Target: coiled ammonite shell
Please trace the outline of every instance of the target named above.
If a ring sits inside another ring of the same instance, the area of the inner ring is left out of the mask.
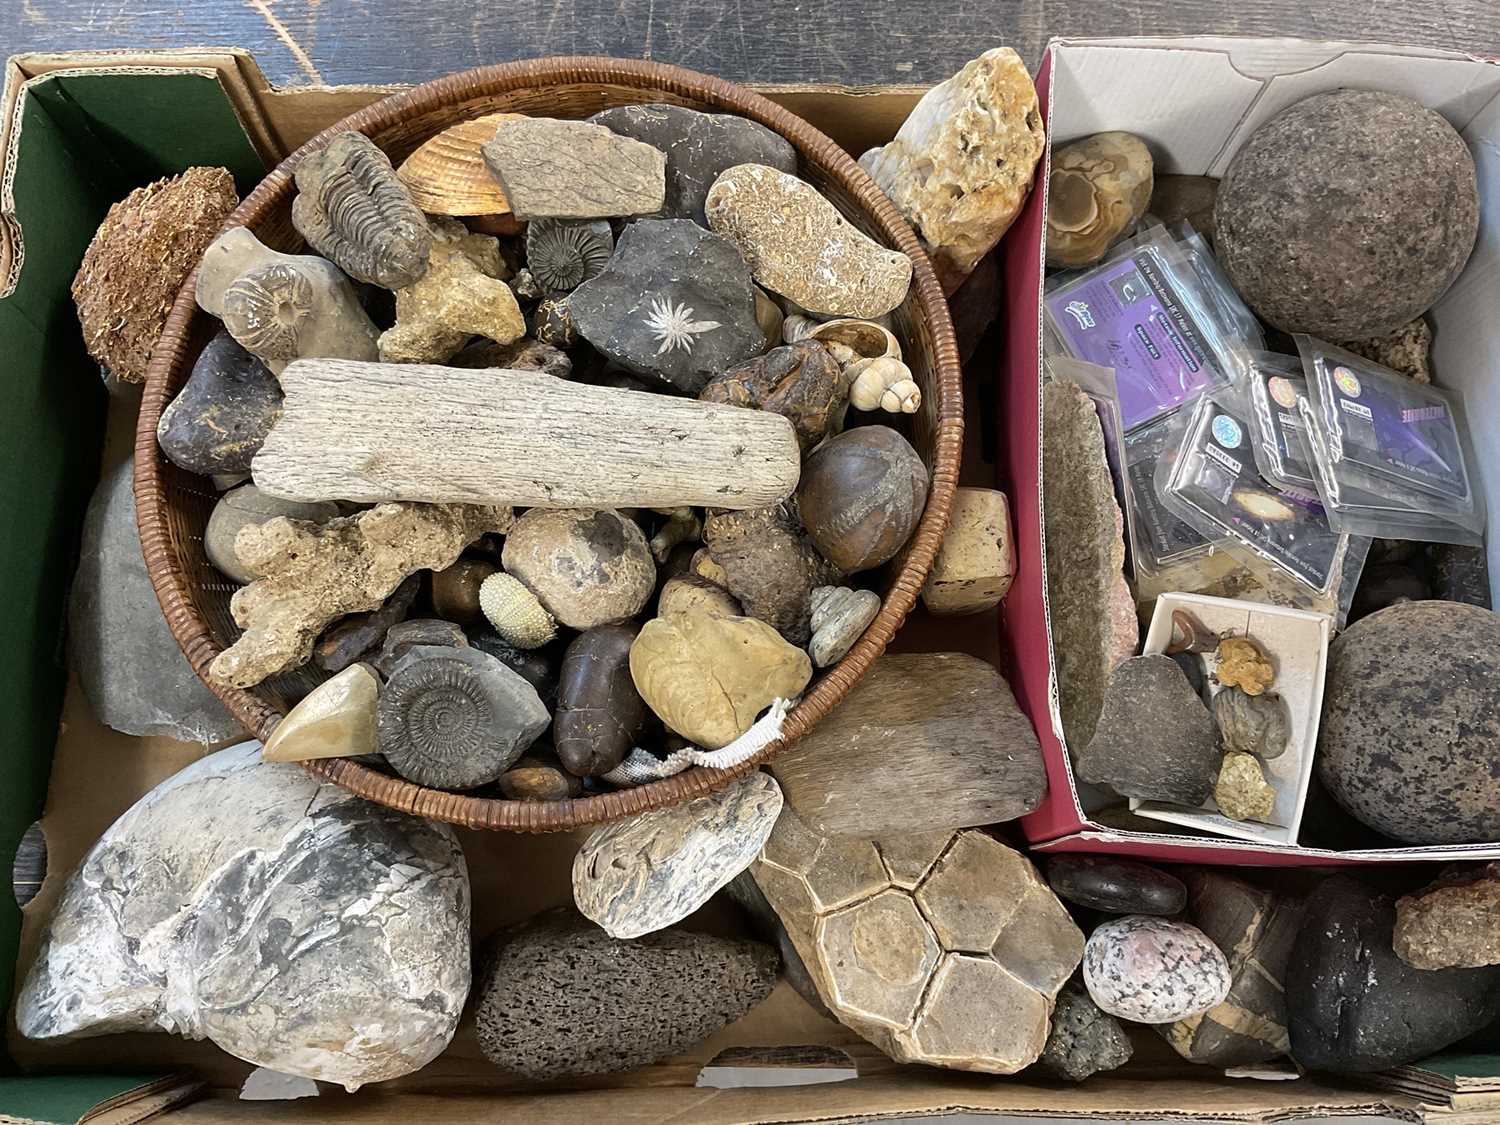
[[[417,784],[450,789],[470,789],[497,779],[547,727],[551,718],[532,685],[497,659],[478,649],[417,646],[399,661],[381,695],[377,715],[377,745],[395,771]]]
[[[526,238],[527,266],[535,280],[547,291],[556,292],[570,291],[603,271],[613,252],[614,240],[608,220],[573,222],[542,219],[532,221],[528,226]]]
[[[249,272],[230,285],[224,294],[222,319],[231,336],[247,350],[266,360],[293,360],[301,353],[298,345],[300,329],[312,314],[313,296],[312,284],[306,276],[289,264],[275,263]]]
[[[392,289],[403,288],[421,278],[427,269],[433,236],[426,220],[383,152],[363,134],[345,131],[322,150],[309,154],[296,168],[297,195],[292,206],[293,226],[315,249],[354,278]]]

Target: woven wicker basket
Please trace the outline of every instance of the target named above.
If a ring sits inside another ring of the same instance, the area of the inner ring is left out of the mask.
[[[305,763],[309,771],[386,806],[468,827],[536,832],[574,829],[673,804],[718,788],[752,769],[805,732],[836,706],[886,646],[914,604],[946,528],[958,475],[963,433],[960,368],[953,331],[940,286],[913,232],[873,182],[830,139],[785,109],[734,84],[667,64],[577,56],[505,64],[451,75],[382,100],[332,126],[282,162],[239,207],[227,224],[248,226],[272,248],[295,253],[303,246],[291,224],[292,170],[301,157],[347,129],[368,134],[398,163],[425,139],[461,120],[496,111],[579,119],[611,106],[657,101],[738,114],[762,123],[791,142],[799,154],[800,175],[820,189],[860,230],[912,257],[915,278],[908,298],[892,317],[924,401],[908,432],[931,472],[930,496],[911,549],[893,566],[879,615],[843,661],[820,677],[788,717],[782,740],[733,771],[697,769],[638,788],[562,802],[520,802],[427,789],[350,760],[332,759]],[[217,323],[195,306],[195,273],[183,285],[152,357],[136,436],[135,495],[145,561],[170,628],[199,676],[239,632],[228,610],[234,588],[206,559],[202,536],[217,496],[210,483],[167,462],[156,445],[160,413],[181,388]],[[293,691],[308,687],[305,670],[246,691],[209,685],[254,736],[265,739],[284,714]]]

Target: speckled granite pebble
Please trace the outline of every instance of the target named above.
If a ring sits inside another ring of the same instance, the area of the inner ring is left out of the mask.
[[[1129,860],[1080,855],[1061,855],[1048,859],[1045,869],[1048,881],[1054,892],[1067,901],[1079,906],[1113,914],[1138,914],[1171,915],[1182,910],[1186,901],[1186,888],[1180,879],[1160,869]]]
[[[1230,970],[1224,954],[1194,925],[1134,914],[1099,925],[1087,942],[1083,960],[1083,975],[1090,995],[1102,1010],[1120,1018],[1148,1024],[1168,1023],[1204,1012],[1222,1002],[1231,988]]]

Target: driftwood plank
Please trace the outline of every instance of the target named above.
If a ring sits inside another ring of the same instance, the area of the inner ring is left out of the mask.
[[[758,508],[790,496],[800,478],[800,452],[790,422],[774,413],[649,393],[579,384],[532,372],[313,359],[294,362],[281,374],[285,410],[252,464],[253,480],[265,492],[288,499],[375,502],[395,500],[557,508],[712,506],[722,508]]]

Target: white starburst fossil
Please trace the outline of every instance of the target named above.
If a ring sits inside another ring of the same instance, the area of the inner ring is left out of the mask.
[[[721,326],[717,321],[692,321],[694,309],[684,303],[676,304],[669,298],[653,300],[646,324],[661,342],[656,354],[661,355],[679,347],[686,352],[691,353],[696,336]]]

